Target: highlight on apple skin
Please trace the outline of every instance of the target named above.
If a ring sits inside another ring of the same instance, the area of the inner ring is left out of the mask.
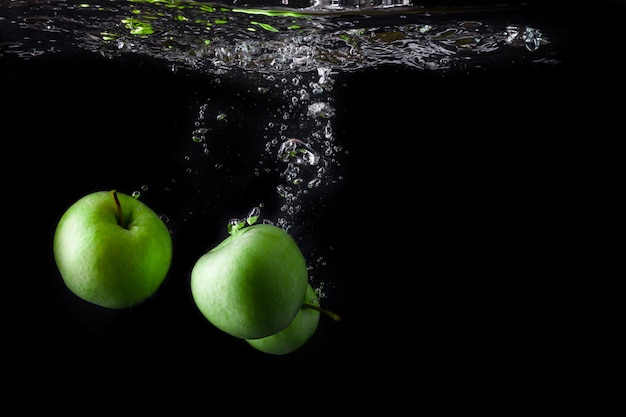
[[[56,227],[53,240],[53,251],[56,264],[66,286],[76,295],[86,301],[106,308],[117,309],[128,308],[142,303],[156,292],[166,277],[170,267],[173,253],[171,235],[166,225],[154,211],[137,198],[114,191],[95,191],[80,198],[63,213]]]

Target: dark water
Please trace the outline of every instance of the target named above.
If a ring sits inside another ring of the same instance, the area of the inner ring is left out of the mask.
[[[329,380],[335,388],[353,384],[374,389],[399,374],[426,386],[437,396],[476,377],[496,381],[532,372],[551,357],[554,372],[562,372],[559,337],[566,337],[576,314],[562,305],[578,287],[568,272],[599,264],[588,259],[588,242],[602,246],[618,211],[621,122],[624,110],[620,26],[624,13],[623,3],[526,3],[472,6],[457,4],[342,6],[216,4],[188,1],[68,2],[1,2],[0,15],[0,62],[5,196],[3,200],[9,247],[6,280],[10,281],[4,340],[8,358],[25,370],[15,378],[54,381],[59,373],[84,381],[116,375],[170,385],[194,375],[207,387],[226,377],[246,379],[270,374],[288,378]],[[260,220],[283,226],[298,241],[310,266],[311,280],[328,308],[343,315],[340,323],[322,320],[316,334],[304,348],[287,357],[270,357],[211,328],[193,307],[188,286],[190,268],[199,256],[227,235],[227,223],[260,207]],[[165,217],[174,239],[174,261],[166,282],[153,299],[129,311],[104,311],[79,301],[65,289],[52,259],[51,240],[58,217],[77,197],[97,189],[113,189],[133,193]],[[299,143],[300,160],[284,158],[281,149],[287,143]],[[616,252],[607,245],[601,266]]]

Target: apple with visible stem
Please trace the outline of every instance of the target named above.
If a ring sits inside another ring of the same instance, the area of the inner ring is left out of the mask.
[[[286,328],[272,335],[263,338],[253,339],[245,339],[249,344],[256,349],[263,352],[276,355],[284,355],[293,352],[303,346],[314,334],[318,326],[320,318],[320,313],[324,313],[336,321],[340,319],[338,315],[320,307],[319,299],[313,287],[309,284],[301,308],[296,316]]]
[[[65,284],[75,295],[93,304],[112,309],[122,309],[138,305],[154,294],[163,282],[170,268],[172,257],[172,239],[169,229],[154,211],[137,198],[114,191],[96,191],[84,196],[72,204],[62,215],[56,227],[53,240],[53,251],[56,264]]]
[[[230,231],[230,235],[199,258],[192,268],[190,285],[193,299],[199,310],[214,326],[235,337],[243,339],[256,339],[271,335],[287,327],[300,311],[309,284],[306,261],[297,244],[285,230],[277,226],[269,224],[256,224]]]

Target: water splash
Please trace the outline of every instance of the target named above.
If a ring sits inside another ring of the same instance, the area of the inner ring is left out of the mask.
[[[262,8],[238,7],[187,0],[168,0],[101,1],[96,4],[73,1],[51,1],[44,2],[14,1],[5,8],[8,15],[0,24],[8,28],[2,33],[17,34],[16,39],[3,39],[0,54],[15,54],[25,59],[32,59],[40,55],[78,49],[111,58],[127,54],[138,54],[163,59],[173,70],[181,66],[206,72],[219,73],[233,69],[273,73],[316,71],[319,67],[327,67],[333,70],[350,71],[387,64],[394,64],[428,70],[484,65],[500,54],[515,51],[519,60],[537,58],[525,54],[545,49],[543,56],[550,53],[548,36],[538,28],[498,21],[478,20],[471,14],[438,14],[414,7],[404,1],[359,2],[319,1],[310,7],[292,8]]]

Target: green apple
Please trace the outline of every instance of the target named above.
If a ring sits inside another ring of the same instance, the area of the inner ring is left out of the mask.
[[[313,335],[318,327],[320,316],[320,311],[311,307],[320,307],[319,300],[313,288],[309,284],[305,297],[302,301],[302,307],[299,311],[296,316],[286,328],[272,335],[263,338],[253,339],[245,339],[249,344],[256,349],[263,352],[278,355],[282,355],[290,353],[298,349],[306,343]]]
[[[243,339],[256,339],[274,334],[287,327],[300,311],[308,286],[308,271],[305,259],[294,239],[282,228],[268,224],[256,224],[231,231],[229,236],[199,258],[192,269],[190,283],[193,300],[204,317],[216,327],[233,336]]]
[[[115,309],[129,308],[142,302],[155,293],[164,280],[170,268],[172,257],[172,238],[167,226],[155,212],[135,197],[114,191],[97,191],[84,196],[72,204],[62,215],[56,227],[53,240],[53,250],[55,261],[63,280],[69,289],[80,298],[103,307]]]

